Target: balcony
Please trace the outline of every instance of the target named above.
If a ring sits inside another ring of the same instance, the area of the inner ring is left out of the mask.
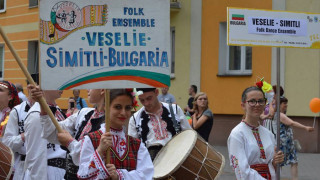
[[[170,9],[174,11],[182,9],[181,8],[181,2],[180,4],[179,0],[170,0]]]

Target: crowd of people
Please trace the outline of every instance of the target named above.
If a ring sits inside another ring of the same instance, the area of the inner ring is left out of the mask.
[[[14,85],[7,81],[0,81],[0,92],[1,142],[11,148],[14,153],[14,171],[12,180],[47,179],[152,179],[154,167],[152,162],[163,147],[177,134],[184,130],[193,129],[207,142],[213,126],[213,114],[209,107],[209,102],[207,94],[203,92],[197,93],[197,86],[191,85],[189,89],[190,97],[187,105],[183,110],[176,103],[175,97],[168,92],[169,88],[161,88],[161,95],[158,88],[152,88],[122,89],[114,89],[110,91],[110,107],[108,116],[110,120],[110,132],[105,130],[105,89],[88,89],[88,100],[95,108],[88,107],[84,99],[80,97],[80,90],[73,90],[74,97],[68,98],[68,107],[66,114],[57,106],[56,101],[61,95],[63,91],[53,90],[40,90],[39,86],[27,85],[28,96],[24,96],[21,84]],[[231,132],[227,142],[229,154],[230,164],[234,169],[237,179],[275,179],[276,165],[291,165],[293,179],[297,179],[297,151],[293,139],[292,126],[304,129],[308,132],[313,132],[313,128],[291,120],[286,114],[288,99],[283,96],[284,92],[281,88],[280,109],[280,149],[276,150],[274,127],[260,125],[261,118],[273,123],[277,120],[274,115],[276,109],[275,100],[276,90],[273,86],[273,96],[267,102],[265,93],[258,87],[253,86],[245,89],[242,95],[241,106],[244,112],[243,119]],[[63,131],[59,133],[47,114],[38,102],[43,96]],[[143,106],[132,115],[133,107],[136,103],[136,96]],[[110,157],[106,158],[108,149],[110,149]],[[187,121],[186,116],[190,116],[191,120]],[[107,164],[106,159],[111,159]]]
[[[105,131],[105,110],[104,89],[88,89],[88,100],[95,108],[87,107],[85,100],[81,98],[79,90],[73,90],[74,97],[68,98],[68,107],[66,114],[56,105],[56,100],[61,97],[62,91],[54,90],[40,90],[39,86],[35,86],[31,84],[27,85],[28,96],[24,96],[21,84],[16,87],[11,83],[6,81],[0,81],[1,117],[1,141],[13,150],[14,156],[14,172],[11,178],[17,180],[28,179],[109,179],[152,179],[154,168],[152,162],[160,150],[175,135],[184,130],[195,128],[204,139],[208,140],[213,121],[213,114],[208,108],[207,96],[203,93],[195,97],[193,108],[194,113],[191,125],[185,117],[185,113],[176,102],[174,96],[168,93],[168,88],[161,88],[162,93],[159,97],[159,89],[153,88],[137,88],[136,93],[131,89],[114,89],[110,91],[110,132]],[[39,103],[39,98],[44,98],[63,131],[59,133],[47,114]],[[134,94],[138,95],[139,100],[143,106],[132,115],[132,109],[136,99]],[[110,149],[110,162],[106,163],[106,149]],[[210,128],[203,128],[205,124],[209,124]],[[21,96],[18,96],[19,91]]]

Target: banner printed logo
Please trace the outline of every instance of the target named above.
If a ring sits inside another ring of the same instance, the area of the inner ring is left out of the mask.
[[[107,5],[92,5],[86,6],[81,9],[74,3],[68,1],[58,2],[58,3],[54,5],[50,13],[50,17],[51,21],[40,20],[40,42],[47,44],[54,44],[60,41],[73,32],[79,29],[92,26],[104,26],[107,22]]]

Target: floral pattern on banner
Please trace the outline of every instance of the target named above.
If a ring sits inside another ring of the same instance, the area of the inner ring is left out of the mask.
[[[167,138],[168,138],[168,133],[166,129],[167,125],[167,123],[159,118],[160,124],[160,126],[158,121],[157,119],[154,115],[150,115],[150,119],[154,133],[155,133],[155,137],[157,140],[161,140]]]

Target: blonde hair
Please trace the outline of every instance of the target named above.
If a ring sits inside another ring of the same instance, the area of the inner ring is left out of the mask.
[[[196,102],[199,97],[204,95],[207,96],[207,94],[203,92],[200,92],[196,94],[193,102],[193,109],[195,112],[199,112],[197,103]],[[208,109],[209,100],[207,104],[207,105],[205,109]]]

